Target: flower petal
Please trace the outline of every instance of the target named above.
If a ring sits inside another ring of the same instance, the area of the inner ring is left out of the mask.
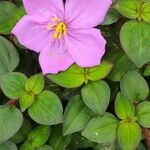
[[[51,74],[49,73],[55,74],[59,72],[60,71],[64,71],[71,66],[74,62],[71,56],[67,51],[67,49],[66,44],[64,40],[58,41],[60,40],[55,40],[52,45],[48,47],[43,51],[40,54],[39,59],[40,65],[42,69],[43,74]]]
[[[105,46],[106,42],[105,40],[98,29],[96,29],[92,28],[94,29],[76,30],[69,31],[68,36],[66,36],[66,41],[68,45],[68,51],[77,64],[82,67],[90,67],[95,66],[100,64],[100,61],[105,52]]]
[[[12,31],[13,34],[15,34],[21,44],[30,49],[36,51],[34,52],[39,52],[43,50],[46,45],[46,44],[50,43],[51,38],[52,36],[52,32],[47,30],[46,24],[47,26],[47,20],[44,19],[37,16],[32,16],[26,15],[19,21]]]
[[[69,21],[69,26],[75,28],[87,28],[94,27],[103,22],[105,18],[107,12],[112,3],[112,0],[66,0],[65,9],[65,17],[67,21],[68,23]]]
[[[28,14],[34,14],[43,10],[50,10],[50,11],[55,13],[55,14],[59,12],[57,11],[62,11],[62,12],[64,11],[64,7],[63,2],[62,0],[23,0],[24,6]]]

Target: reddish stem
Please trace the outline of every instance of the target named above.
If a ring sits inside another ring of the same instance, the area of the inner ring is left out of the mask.
[[[5,104],[10,105],[16,105],[17,103],[17,101],[15,100],[10,100]]]
[[[150,150],[150,130],[146,128],[143,128],[143,132],[147,145],[148,150]]]

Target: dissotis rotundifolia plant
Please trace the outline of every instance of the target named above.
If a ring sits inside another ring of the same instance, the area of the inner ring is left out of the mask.
[[[149,88],[150,84],[150,0],[21,0],[0,0],[0,150],[146,150],[150,149],[150,92]]]
[[[57,73],[65,70],[71,65],[75,62],[82,67],[90,67],[95,66],[100,64],[100,60],[104,54],[106,41],[105,40],[98,29],[92,28],[103,22],[107,12],[109,8],[112,3],[111,0],[93,0],[95,1],[87,0],[89,1],[81,0],[67,0],[64,5],[63,0],[23,0],[24,5],[27,13],[17,24],[11,32],[16,35],[20,43],[30,49],[40,53],[39,60],[42,70],[44,74],[53,73]]]

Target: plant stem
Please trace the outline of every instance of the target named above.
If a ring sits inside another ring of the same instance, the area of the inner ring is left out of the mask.
[[[148,150],[150,150],[150,130],[147,128],[143,128],[143,132],[147,145]]]

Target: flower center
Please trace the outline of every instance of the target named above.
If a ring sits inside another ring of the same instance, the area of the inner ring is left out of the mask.
[[[46,29],[51,30],[53,27],[55,31],[54,30],[53,38],[56,39],[63,39],[61,38],[67,34],[67,27],[65,23],[58,18],[52,18],[52,23],[46,27],[48,28]]]

